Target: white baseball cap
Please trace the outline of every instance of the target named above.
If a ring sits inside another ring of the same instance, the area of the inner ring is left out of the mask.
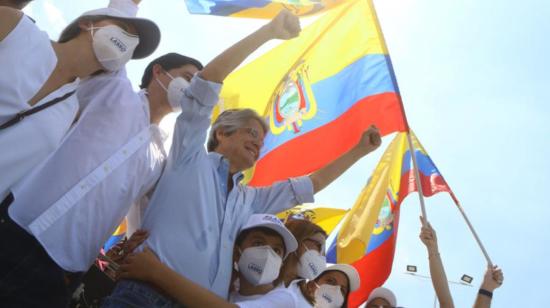
[[[254,228],[263,227],[271,229],[278,233],[283,239],[285,247],[286,252],[284,257],[288,256],[288,254],[296,250],[298,246],[298,244],[295,238],[292,233],[288,230],[279,218],[274,215],[268,214],[252,214],[245,225],[241,228],[240,232],[250,229]]]
[[[348,278],[349,282],[349,286],[350,292],[358,289],[360,285],[360,279],[359,275],[357,271],[353,266],[346,264],[335,264],[326,268],[323,272],[323,273],[329,271],[339,271],[344,273]]]
[[[148,19],[134,17],[127,12],[110,7],[92,10],[85,12],[68,25],[61,33],[59,40],[64,41],[65,36],[71,36],[71,34],[80,30],[78,24],[80,20],[86,17],[96,16],[120,20],[128,23],[132,25],[136,28],[139,38],[139,43],[134,51],[132,58],[135,59],[139,59],[144,58],[152,54],[159,44],[160,40],[160,30],[154,22]]]
[[[397,304],[396,298],[393,292],[390,290],[386,288],[382,287],[378,287],[371,292],[367,300],[367,304],[368,303],[372,300],[379,298],[385,299],[391,306],[395,307]]]

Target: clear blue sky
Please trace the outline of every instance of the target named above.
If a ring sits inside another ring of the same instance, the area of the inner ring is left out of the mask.
[[[550,96],[547,90],[550,84],[550,46],[548,42],[550,30],[550,4],[547,0],[497,1],[374,0],[376,5],[403,97],[410,124],[465,208],[494,262],[503,268],[505,276],[504,286],[495,292],[493,307],[544,307],[547,303],[550,266],[546,259],[550,253],[549,203],[546,198],[550,173]],[[137,88],[144,66],[155,57],[173,51],[196,57],[205,63],[231,44],[261,25],[262,21],[188,15],[183,0],[143,0],[139,15],[153,19],[159,24],[163,36],[159,49],[149,58],[128,64],[129,76]],[[474,277],[473,287],[451,287],[456,307],[470,307],[485,269],[485,261],[448,195],[441,194],[427,200],[428,216],[438,234],[440,250],[449,280],[459,280],[463,272]],[[420,227],[418,199],[414,193],[403,203],[393,272],[386,285],[396,292],[400,306],[411,308],[433,307],[433,291],[430,282],[403,274],[406,264],[417,264],[420,274],[428,274],[427,255],[418,237]],[[37,20],[37,24],[56,38],[63,27],[83,11],[107,5],[107,0],[68,1],[35,0],[25,11]],[[351,206],[384,149],[382,149],[362,160],[333,185],[317,196],[317,203],[346,208]],[[389,143],[391,137],[386,137],[383,147]]]

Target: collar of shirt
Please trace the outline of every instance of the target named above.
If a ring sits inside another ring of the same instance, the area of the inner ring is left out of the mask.
[[[215,152],[209,152],[208,154],[210,159],[217,165],[217,170],[219,178],[220,177],[224,194],[226,197],[228,193],[227,186],[227,178],[229,175],[229,162],[222,154]],[[237,187],[244,177],[243,172],[237,172],[232,176],[233,186],[234,188]]]

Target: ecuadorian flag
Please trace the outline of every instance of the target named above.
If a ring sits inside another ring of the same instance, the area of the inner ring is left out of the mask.
[[[369,181],[345,219],[333,243],[328,246],[327,261],[333,263],[343,263],[352,264],[360,274],[361,280],[360,288],[350,295],[349,307],[356,307],[363,303],[373,289],[382,285],[390,275],[394,256],[399,217],[399,206],[410,193],[417,191],[417,186],[406,133],[398,133],[386,150]],[[415,151],[424,196],[431,196],[440,192],[448,192],[457,204],[456,198],[422,145],[411,131],[411,137]]]
[[[307,16],[322,12],[333,7],[343,3],[350,2],[350,0],[186,0],[188,11],[192,14],[199,14],[225,16],[255,18],[273,18],[283,9],[289,10],[298,16]]]
[[[228,76],[222,87],[220,109],[237,108],[251,108],[266,116],[271,131],[267,134],[251,180],[249,184],[259,186],[268,185],[275,181],[312,172],[332,161],[355,145],[364,131],[372,124],[376,125],[383,135],[407,129],[388,53],[371,2],[366,0],[348,1],[330,11],[302,31],[299,37],[285,42]]]

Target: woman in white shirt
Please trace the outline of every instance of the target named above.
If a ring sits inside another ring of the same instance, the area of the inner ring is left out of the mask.
[[[36,239],[9,217],[7,208],[14,198],[7,193],[15,183],[54,151],[73,122],[78,110],[78,103],[74,92],[81,78],[106,71],[117,71],[131,58],[144,58],[154,51],[160,39],[160,31],[152,21],[135,18],[112,8],[106,8],[86,12],[67,27],[58,42],[51,41],[46,33],[39,30],[33,22],[19,11],[11,8],[0,7],[0,93],[0,200],[4,200],[0,206],[0,297],[3,305],[11,307],[34,306],[61,307],[66,305],[68,299],[62,269],[54,263]]]
[[[53,152],[73,122],[78,110],[78,103],[74,92],[79,83],[79,79],[87,77],[98,72],[119,70],[131,58],[142,58],[153,52],[160,39],[158,27],[152,22],[144,19],[132,18],[115,9],[100,9],[85,13],[68,26],[58,42],[51,41],[47,34],[36,26],[33,21],[20,11],[7,7],[0,7],[0,66],[2,70],[0,77],[0,174],[0,199],[4,199],[12,186],[35,166]]]

